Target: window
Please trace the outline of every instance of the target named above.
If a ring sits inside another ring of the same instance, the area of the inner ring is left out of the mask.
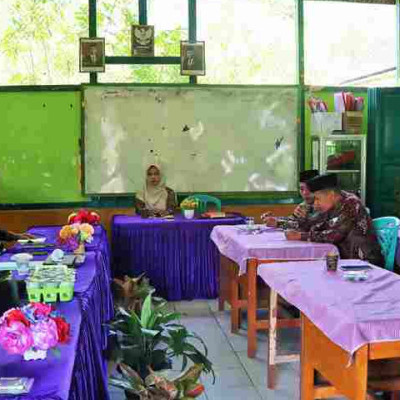
[[[198,79],[202,83],[239,84],[296,84],[297,75],[296,28],[296,0],[202,0],[197,2],[198,28],[198,40],[205,40],[206,66],[206,76]]]
[[[396,52],[396,10],[395,5],[370,4],[333,1],[314,1],[308,0],[304,2],[305,34],[305,83],[311,85],[327,85],[336,86],[347,85],[382,86],[395,84],[395,75],[393,71],[396,64],[395,56]]]
[[[148,25],[155,25],[155,56],[180,56],[180,41],[188,39],[188,0],[148,0]]]
[[[97,36],[105,38],[107,56],[131,56],[131,25],[138,24],[139,19],[138,6],[138,0],[97,0]]]
[[[98,36],[106,38],[106,56],[131,56],[131,24],[138,24],[139,17],[138,0],[98,0]],[[155,25],[155,56],[179,56],[180,50],[180,41],[187,39],[188,11],[187,0],[148,0],[148,25]],[[111,65],[107,64],[105,73],[98,73],[98,82],[105,83],[187,83],[189,78],[180,76],[180,65]]]
[[[88,76],[79,72],[79,37],[88,35],[88,0],[76,0],[72,2],[68,0],[1,0],[0,5],[0,85],[41,85],[64,84],[77,84],[88,80]]]
[[[101,83],[188,83],[188,78],[180,75],[180,65],[106,65],[106,73],[98,73],[98,81]]]

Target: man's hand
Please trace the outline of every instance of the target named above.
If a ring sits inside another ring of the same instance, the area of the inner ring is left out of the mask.
[[[27,233],[20,233],[22,234],[17,234],[15,235],[19,238],[17,239],[24,239],[28,240],[31,239],[35,239],[35,236],[31,234]]]
[[[295,209],[293,214],[294,214],[295,217],[300,218],[305,218],[307,217],[307,213],[305,209],[300,205],[298,205]]]
[[[298,241],[302,240],[301,239],[301,232],[291,230],[287,230],[286,232],[285,230],[285,235],[287,240]]]
[[[265,224],[266,222],[266,220],[273,215],[272,212],[268,211],[270,212],[267,212],[261,215],[261,219]]]
[[[277,219],[274,217],[267,217],[264,221],[266,225],[266,226],[271,227],[277,227],[278,223]]]

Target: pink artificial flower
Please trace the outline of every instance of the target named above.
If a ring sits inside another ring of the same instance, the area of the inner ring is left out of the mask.
[[[23,323],[18,321],[14,321],[9,324],[2,324],[0,327],[0,346],[4,348],[8,353],[13,354],[22,354],[33,346],[33,339],[32,334],[29,327],[28,327]]]
[[[58,335],[56,322],[52,319],[47,320],[43,320],[31,326],[32,333],[34,345],[37,349],[42,350],[48,350],[48,349],[56,346],[58,342]]]
[[[52,306],[44,303],[40,303],[36,302],[38,303],[31,303],[32,309],[33,307],[35,317],[46,316],[48,316],[52,311]]]

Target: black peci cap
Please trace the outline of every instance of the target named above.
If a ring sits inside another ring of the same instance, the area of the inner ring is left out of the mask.
[[[319,172],[320,171],[312,169],[314,170],[307,170],[300,172],[299,177],[299,181],[302,182],[306,182],[319,175]]]
[[[311,192],[315,192],[320,190],[331,189],[336,189],[338,186],[338,181],[337,174],[330,173],[328,174],[320,175],[306,182]]]

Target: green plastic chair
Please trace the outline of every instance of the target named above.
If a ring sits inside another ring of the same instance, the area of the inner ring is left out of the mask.
[[[198,204],[198,206],[197,210],[199,213],[203,213],[207,211],[208,210],[208,206],[209,204],[213,204],[217,210],[217,211],[221,211],[221,202],[219,199],[212,196],[200,194],[197,194],[189,196],[189,199],[193,199],[197,200]]]
[[[373,226],[379,242],[385,261],[385,269],[393,271],[398,240],[398,236],[400,221],[397,217],[381,217],[373,220]]]

